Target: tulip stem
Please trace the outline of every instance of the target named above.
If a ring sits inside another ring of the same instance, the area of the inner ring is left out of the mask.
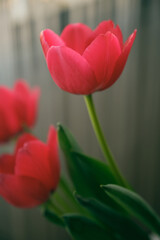
[[[121,174],[115,162],[111,152],[107,144],[103,133],[101,127],[96,113],[95,108],[92,97],[92,95],[87,95],[83,98],[85,98],[85,101],[90,118],[94,131],[100,146],[105,158],[107,161],[110,167],[110,168],[115,176],[119,184],[127,188],[130,188],[128,184]]]

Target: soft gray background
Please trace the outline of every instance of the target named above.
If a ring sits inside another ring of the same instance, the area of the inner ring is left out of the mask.
[[[137,36],[123,74],[113,87],[103,92],[94,94],[94,98],[101,123],[106,137],[119,166],[126,177],[138,192],[150,202],[155,209],[160,215],[160,193],[159,186],[160,178],[159,174],[160,166],[160,112],[159,108],[160,94],[160,0],[125,0],[57,0],[40,0],[0,0],[0,84],[12,86],[16,78],[24,78],[32,85],[39,85],[42,89],[39,112],[39,117],[34,132],[40,138],[45,141],[49,125],[55,124],[59,121],[69,127],[86,153],[103,159],[91,127],[83,99],[81,96],[71,95],[60,90],[53,82],[48,71],[39,42],[39,35],[41,30],[45,28],[50,28],[59,33],[68,22],[82,22],[87,24],[94,29],[100,21],[107,19],[111,19],[121,27],[125,41],[135,28],[138,28]],[[0,199],[0,240],[24,240],[69,239],[65,233],[59,228],[47,222],[40,214],[39,209],[27,210],[22,210],[12,207]],[[5,150],[1,146],[1,152]]]

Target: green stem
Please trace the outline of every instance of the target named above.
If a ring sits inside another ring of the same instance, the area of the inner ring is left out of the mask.
[[[103,153],[112,171],[119,183],[121,185],[127,188],[130,188],[128,184],[121,174],[116,164],[108,146],[105,140],[100,124],[97,117],[93,101],[92,96],[93,95],[88,95],[83,98],[85,98],[85,102],[87,107],[91,122],[100,146]]]

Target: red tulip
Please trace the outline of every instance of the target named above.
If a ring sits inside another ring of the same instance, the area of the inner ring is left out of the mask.
[[[0,100],[1,98],[0,105],[0,142],[3,142],[9,140],[9,138],[13,136],[22,130],[24,126],[28,127],[32,127],[34,124],[36,118],[37,110],[37,105],[39,97],[40,92],[38,88],[30,89],[26,82],[21,80],[20,80],[15,83],[14,89],[10,89],[4,86],[0,86]]]
[[[53,79],[58,86],[64,90],[76,94],[83,94],[87,95],[97,91],[103,90],[110,87],[118,78],[122,72],[126,62],[133,43],[136,35],[136,30],[130,35],[127,41],[123,44],[123,37],[120,29],[118,25],[115,27],[113,22],[110,20],[101,22],[96,29],[92,31],[89,27],[81,23],[75,24],[70,24],[65,28],[60,36],[49,29],[42,31],[40,37],[41,43],[49,70]]]
[[[59,180],[60,170],[60,166],[58,154],[57,132],[52,126],[49,131],[48,139],[47,144],[45,144],[33,136],[29,134],[23,134],[18,140],[14,155],[8,155],[8,154],[0,156],[0,195],[7,201],[13,205],[19,207],[27,208],[36,206],[43,203],[48,199],[51,192],[55,190]]]

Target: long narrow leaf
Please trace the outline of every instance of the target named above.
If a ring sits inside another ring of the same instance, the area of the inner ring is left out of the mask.
[[[122,187],[116,185],[108,184],[110,185],[102,186],[106,193],[110,198],[114,200],[132,216],[135,217],[144,224],[144,226],[148,227],[151,231],[155,232],[160,235],[160,219],[154,211],[146,201],[141,197],[137,194],[132,191],[126,189]]]
[[[78,152],[82,152],[79,146],[72,135],[67,128],[66,128],[60,124],[58,124],[58,136],[60,147],[63,152],[64,153],[67,164],[68,171],[71,179],[72,180],[72,184],[79,183],[79,186],[84,187],[82,186],[81,186],[81,182],[79,179],[79,174],[77,174],[78,168],[76,172],[75,169],[74,158],[72,154],[73,151]]]
[[[106,202],[106,196],[105,194],[100,187],[101,184],[116,183],[116,181],[109,167],[104,163],[100,161],[87,156],[83,155],[81,150],[80,148],[69,131],[61,125],[59,125],[58,129],[58,133],[60,146],[64,153],[66,158],[69,174],[76,191],[80,194],[87,197],[92,196],[98,197],[101,200]]]
[[[119,213],[111,208],[92,198],[88,199],[85,199],[78,195],[75,195],[75,196],[79,203],[90,211],[96,219],[100,221],[100,223],[106,227],[107,228],[111,229],[113,233],[119,234],[123,239],[130,240],[149,240],[148,234],[136,223],[126,215]]]
[[[71,235],[73,239],[78,240],[111,240],[111,239],[107,232],[95,222],[90,219],[83,216],[70,214],[64,216],[64,220],[68,230]]]
[[[106,183],[116,183],[116,181],[112,173],[109,168],[106,164],[95,159],[87,156],[80,153],[75,153],[74,151],[73,155],[75,170],[80,177],[80,180],[82,184],[82,189],[80,184],[79,186],[79,182],[75,182],[76,190],[81,194],[87,197],[90,196],[94,196],[102,200],[103,201],[106,199],[103,192],[100,187],[101,184]]]
[[[59,216],[53,211],[48,208],[46,208],[43,213],[46,218],[50,221],[57,225],[64,227],[65,224],[64,223],[63,219]]]
[[[50,201],[49,201],[45,202],[45,203],[41,205],[41,211],[44,217],[45,217],[50,221],[57,225],[64,227],[65,223],[64,225],[64,221],[62,217],[60,216],[63,214],[58,213],[58,210],[57,212],[56,208],[53,203],[51,205]]]

